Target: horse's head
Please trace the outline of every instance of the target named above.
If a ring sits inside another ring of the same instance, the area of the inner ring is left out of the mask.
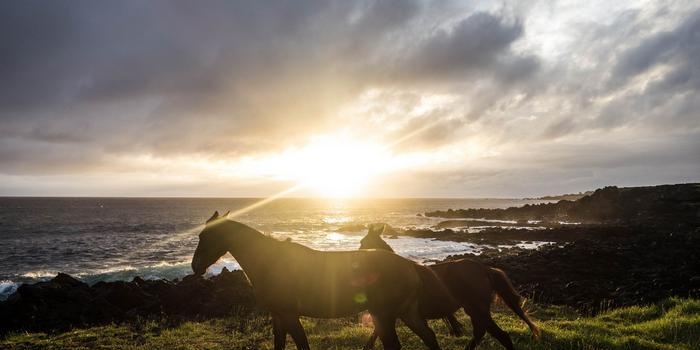
[[[368,232],[366,236],[360,240],[360,249],[376,249],[385,250],[393,252],[394,250],[381,238],[381,234],[385,232],[386,228],[386,224],[370,224],[368,228]]]
[[[217,210],[211,218],[207,220],[204,228],[199,236],[199,242],[194,254],[191,265],[193,272],[197,275],[202,275],[206,272],[207,268],[213,264],[222,256],[227,252],[224,242],[225,238],[221,229],[222,223],[226,221],[229,212],[221,216],[220,216]]]

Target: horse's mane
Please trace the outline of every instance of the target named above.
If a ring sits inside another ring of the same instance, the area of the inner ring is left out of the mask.
[[[258,237],[264,241],[272,246],[278,247],[284,249],[302,249],[308,251],[319,251],[306,246],[292,241],[291,238],[280,239],[245,224],[240,222],[228,219],[227,222],[234,225],[234,229],[237,228],[241,228],[253,233],[256,233]]]

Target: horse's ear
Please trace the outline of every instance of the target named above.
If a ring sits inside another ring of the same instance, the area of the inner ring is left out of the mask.
[[[381,229],[381,230],[378,234],[378,236],[384,235],[385,234],[387,230],[387,226],[389,225],[386,224],[382,224]]]
[[[219,218],[219,214],[218,211],[215,211],[213,215],[206,221],[206,225],[207,224]]]
[[[227,218],[230,213],[230,211],[229,209],[226,213],[221,216],[223,218]]]

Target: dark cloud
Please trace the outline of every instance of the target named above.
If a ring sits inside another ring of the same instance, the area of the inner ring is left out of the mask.
[[[686,131],[699,128],[700,122],[697,117],[697,108],[700,95],[700,10],[689,13],[674,29],[659,32],[644,38],[636,45],[621,52],[613,69],[611,81],[614,92],[624,89],[636,78],[646,79],[643,87],[614,100],[602,109],[595,122],[598,127],[610,127],[640,123],[652,126],[661,126],[667,129],[682,129]],[[650,73],[657,68],[659,73],[648,77],[643,76]]]
[[[697,132],[700,124],[695,112],[700,97],[698,93],[700,69],[697,62],[700,62],[698,31],[700,20],[700,9],[684,9],[680,4],[673,11],[662,5],[645,9],[634,8],[621,11],[608,21],[597,22],[595,17],[570,28],[574,41],[562,50],[561,59],[546,65],[540,74],[524,80],[524,90],[529,96],[522,109],[509,110],[513,114],[525,113],[538,117],[541,121],[538,131],[531,136],[553,139],[575,136],[586,132],[603,135],[610,130],[638,129],[642,131],[655,130],[661,135],[681,131],[690,133]]]
[[[0,12],[0,77],[0,116],[4,121],[0,134],[52,142],[86,141],[87,146],[112,151],[138,151],[164,154],[220,151],[226,153],[264,148],[324,128],[332,111],[367,85],[392,84],[408,75],[430,80],[453,71],[487,69],[495,56],[508,61],[507,47],[522,34],[522,23],[510,23],[488,13],[472,13],[452,28],[433,30],[415,48],[413,28],[417,21],[435,21],[425,3],[409,1],[376,1],[348,2],[304,1],[300,2],[216,1],[200,7],[185,1],[125,2],[104,4],[88,1],[3,3]],[[514,59],[509,77],[517,77],[535,65]],[[398,43],[411,56],[406,62],[393,61],[392,43]],[[390,82],[381,78],[381,70],[394,71]]]
[[[484,12],[477,12],[461,20],[449,28],[438,28],[426,33],[420,33],[416,41],[408,42],[408,46],[394,54],[398,56],[393,67],[388,69],[394,79],[402,80],[408,78],[432,81],[452,81],[482,75],[489,77],[496,77],[500,76],[506,80],[517,80],[528,75],[537,69],[539,61],[533,56],[526,55],[522,56],[510,52],[511,45],[523,35],[523,24],[516,20],[511,23],[503,17]]]
[[[687,83],[697,83],[696,80],[700,80],[697,72],[700,60],[700,11],[695,11],[687,16],[678,26],[671,30],[655,33],[630,49],[623,52],[620,56],[613,71],[614,79],[625,80],[629,79],[647,71],[653,67],[662,64],[672,64],[676,66],[658,83],[664,88],[672,88],[679,85],[683,86]],[[698,88],[698,84],[690,87]]]
[[[626,10],[611,21],[580,24],[575,41],[566,55],[546,60],[528,45],[528,24],[537,13],[535,6],[517,6],[506,3],[499,9],[477,8],[480,4],[419,0],[351,1],[212,1],[205,5],[184,1],[112,1],[28,1],[0,3],[0,175],[76,174],[98,170],[108,172],[115,158],[141,155],[226,159],[299,145],[311,135],[344,126],[364,127],[388,142],[416,133],[396,150],[437,149],[475,136],[505,143],[522,142],[525,147],[542,139],[559,140],[587,133],[594,139],[612,130],[655,129],[666,143],[674,140],[666,135],[697,136],[700,129],[697,111],[700,107],[700,11],[658,11]],[[340,109],[373,89],[381,92],[367,111],[352,115],[353,121],[337,116]],[[493,186],[493,181],[511,179],[507,171],[480,168],[472,174],[495,174],[487,181],[477,181],[467,173],[444,188],[471,188],[459,181]],[[697,145],[683,143],[674,162],[688,162]],[[424,96],[447,95],[446,102],[425,106]],[[632,86],[656,69],[660,72],[639,89]],[[568,156],[606,150],[566,149]],[[653,22],[677,16],[661,29]],[[657,157],[639,157],[639,162],[657,163]],[[564,165],[564,156],[551,158]]]

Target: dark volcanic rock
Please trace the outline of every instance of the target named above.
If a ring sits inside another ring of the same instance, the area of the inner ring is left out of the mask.
[[[678,184],[647,187],[640,187],[620,188],[612,186],[599,189],[589,195],[575,201],[562,200],[556,203],[549,203],[523,206],[504,209],[464,209],[429,212],[424,215],[432,217],[519,220],[571,221],[589,223],[646,224],[669,227],[680,225],[687,227],[700,227],[700,184]]]
[[[90,309],[86,302],[92,299],[91,287],[65,274],[59,273],[53,280],[29,285],[22,285],[4,302],[0,306],[0,330],[16,329],[25,325],[39,325],[43,328],[62,328],[82,324],[86,316],[98,320],[102,315],[98,312]]]
[[[372,223],[368,225],[367,226],[368,230],[373,231],[373,230],[378,231],[382,234],[380,235],[389,236],[395,236],[399,234],[399,232],[394,228],[390,225],[385,223]]]
[[[144,280],[136,276],[132,282],[119,281],[115,282],[100,282],[90,286],[68,275],[61,273],[49,281],[23,285],[5,301],[0,303],[0,335],[14,330],[33,330],[50,331],[65,330],[75,326],[84,326],[131,320],[137,317],[171,317],[177,319],[194,319],[227,316],[232,313],[253,309],[255,304],[252,289],[243,271],[229,271],[224,269],[221,274],[208,279],[189,275],[176,283],[163,280]]]
[[[523,242],[572,242],[584,239],[604,239],[608,238],[634,236],[639,232],[640,228],[632,226],[606,225],[561,225],[553,227],[539,229],[517,228],[503,228],[497,227],[487,228],[478,232],[471,233],[466,230],[448,229],[437,230],[427,229],[410,229],[401,231],[400,235],[422,238],[433,238],[437,240],[447,241],[466,242],[483,245],[513,245]]]
[[[337,232],[358,232],[368,230],[380,230],[381,234],[389,236],[399,234],[391,225],[384,223],[370,223],[366,225],[357,223],[351,223],[339,227]]]
[[[339,233],[340,232],[354,232],[365,231],[367,228],[367,226],[363,224],[353,223],[349,223],[351,224],[346,224],[341,226],[337,229]]]
[[[557,245],[544,247],[537,250],[508,250],[504,252],[486,249],[479,257],[469,254],[447,258],[470,257],[506,271],[518,290],[538,302],[571,305],[582,311],[594,313],[609,307],[654,302],[671,296],[700,297],[700,286],[698,282],[700,267],[700,230],[685,232],[672,230],[658,231],[640,229],[636,235],[610,236],[604,239],[585,239],[566,244],[561,248]]]
[[[461,219],[459,220],[449,220],[443,221],[435,225],[435,228],[439,229],[450,228],[475,227],[484,226],[495,226],[506,227],[510,226],[527,227],[539,227],[539,224],[533,224],[528,222],[528,220],[519,220],[516,222],[497,222],[481,220],[473,219]]]

